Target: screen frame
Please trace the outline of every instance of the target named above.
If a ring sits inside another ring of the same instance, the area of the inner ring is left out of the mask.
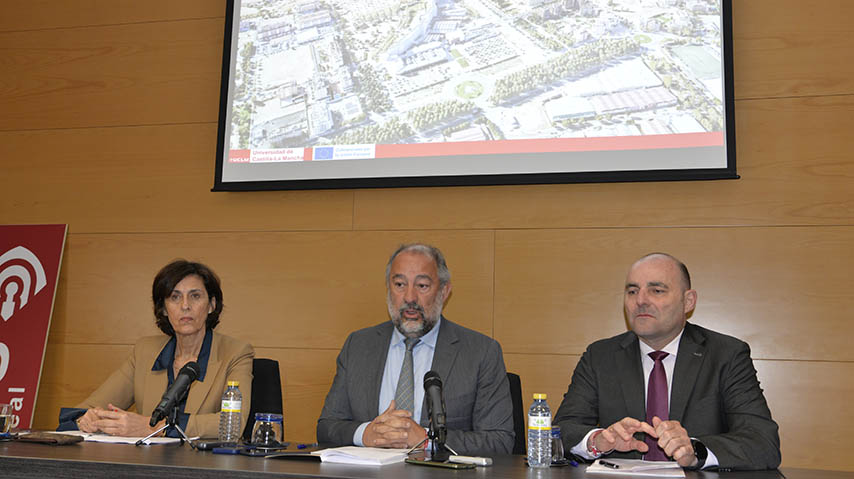
[[[355,177],[282,180],[246,181],[222,181],[228,115],[232,49],[235,16],[235,0],[226,0],[219,111],[218,121],[216,158],[213,191],[257,191],[331,189],[469,186],[631,182],[739,179],[736,168],[736,142],[734,97],[732,0],[721,0],[722,53],[724,92],[722,104],[725,124],[724,147],[728,164],[723,168],[677,169],[563,172],[454,175]]]

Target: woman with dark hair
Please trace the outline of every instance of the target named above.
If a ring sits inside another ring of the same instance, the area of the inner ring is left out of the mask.
[[[85,432],[99,432],[120,436],[147,436],[164,425],[163,419],[154,427],[149,426],[149,419],[164,393],[172,384],[183,366],[192,361],[198,362],[200,372],[197,380],[192,383],[186,396],[178,405],[177,423],[189,436],[217,437],[221,397],[229,381],[238,381],[243,396],[241,432],[246,423],[251,399],[252,368],[254,355],[253,346],[234,338],[213,332],[223,308],[223,297],[219,279],[211,269],[200,263],[176,260],[162,268],[153,281],[152,294],[156,324],[165,335],[144,337],[135,344],[133,353],[103,384],[75,409],[62,409],[59,430],[78,429]],[[135,404],[136,413],[126,410]],[[170,427],[169,436],[178,434]]]

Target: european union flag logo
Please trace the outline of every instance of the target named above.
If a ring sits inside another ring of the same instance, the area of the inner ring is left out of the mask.
[[[334,147],[316,147],[314,150],[314,160],[328,160],[333,159]]]

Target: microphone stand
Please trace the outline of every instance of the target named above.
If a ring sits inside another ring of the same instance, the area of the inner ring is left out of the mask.
[[[434,425],[431,417],[427,434],[430,441],[431,456],[431,461],[438,462],[447,462],[451,454],[457,455],[457,453],[446,444],[446,428],[443,426],[436,428]]]
[[[166,429],[173,428],[179,432],[180,436],[180,441],[179,445],[183,445],[185,440],[193,449],[195,446],[186,434],[178,424],[177,420],[178,410],[177,402],[176,404],[171,410],[170,414],[166,417],[166,423],[158,429],[149,435],[137,441],[134,445],[138,446],[146,443],[147,440],[159,434]]]

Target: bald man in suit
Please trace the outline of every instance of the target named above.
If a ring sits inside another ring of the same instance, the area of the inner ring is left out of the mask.
[[[653,253],[638,260],[629,271],[625,285],[624,310],[632,331],[593,343],[582,356],[573,374],[572,381],[554,419],[561,428],[566,449],[577,456],[591,460],[602,456],[675,461],[685,468],[756,469],[775,469],[781,461],[778,427],[773,420],[758,381],[747,344],[737,339],[688,323],[687,318],[697,303],[697,292],[692,289],[687,268],[677,258],[661,253]],[[661,384],[666,381],[662,406],[659,391],[654,385]]]

